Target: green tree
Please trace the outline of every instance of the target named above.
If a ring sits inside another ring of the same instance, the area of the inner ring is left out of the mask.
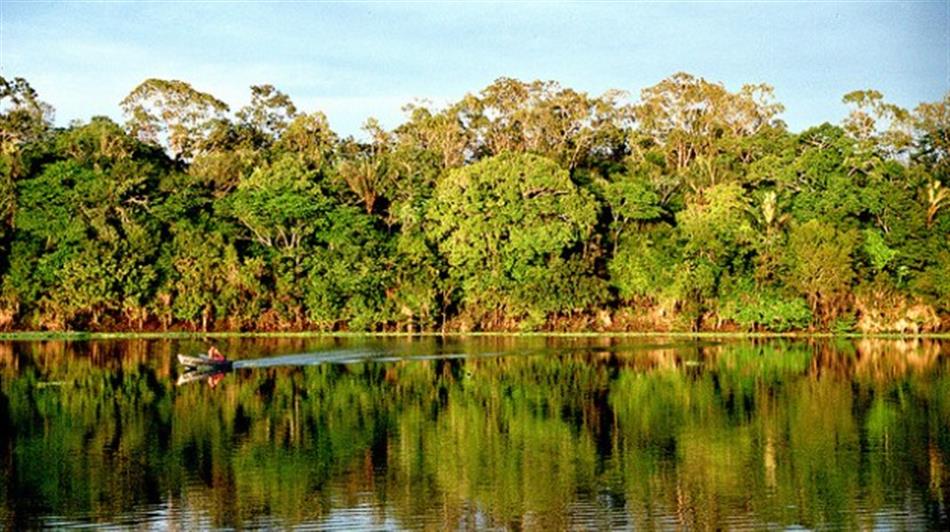
[[[49,128],[52,121],[53,110],[51,106],[41,101],[37,93],[24,78],[18,77],[8,80],[0,75],[0,151],[5,157],[14,155],[25,146],[38,141]]]
[[[787,251],[784,260],[787,270],[785,277],[787,284],[808,299],[814,313],[823,320],[827,321],[836,317],[843,311],[855,273],[853,267],[853,253],[857,243],[857,236],[854,231],[842,230],[818,220],[812,220],[805,223],[793,225],[790,232]]]
[[[709,82],[685,73],[678,73],[641,92],[641,101],[633,109],[640,130],[665,152],[668,165],[673,172],[679,174],[695,163],[700,164],[694,177],[688,179],[688,186],[695,189],[721,182],[725,177],[720,154],[734,146],[738,139],[754,136],[770,128],[783,128],[776,117],[785,108],[772,100],[773,89],[767,85],[744,85],[738,93],[728,92],[723,85]],[[739,159],[749,162],[747,156],[737,152]]]
[[[131,134],[141,140],[165,146],[174,158],[188,161],[194,156],[198,144],[208,135],[216,120],[221,118],[228,109],[227,105],[210,94],[196,90],[188,83],[177,80],[148,79],[137,86],[119,103],[128,118],[127,125]]]
[[[271,165],[259,167],[251,176],[240,183],[236,191],[229,196],[226,201],[232,215],[249,230],[254,240],[267,247],[276,247],[288,252],[295,252],[304,244],[306,239],[315,233],[331,203],[330,199],[326,197],[318,183],[319,174],[308,170],[293,158],[285,157]]]
[[[643,175],[622,173],[611,175],[612,179],[602,184],[602,193],[609,210],[611,219],[610,224],[612,241],[615,249],[625,231],[632,226],[638,228],[645,223],[658,220],[666,213],[661,203],[661,198],[654,184]]]
[[[622,300],[631,301],[637,298],[650,298],[658,302],[676,297],[670,291],[676,266],[681,260],[682,253],[673,228],[664,224],[647,231],[635,232],[622,240],[610,260],[608,267],[611,283],[617,290]]]
[[[859,320],[899,307],[934,324],[945,311],[949,223],[948,97],[905,111],[871,89],[843,96],[852,111],[840,126],[821,124],[793,135],[779,118],[783,109],[767,84],[749,84],[736,89],[681,72],[641,91],[638,102],[629,105],[619,90],[592,95],[549,81],[525,81],[504,77],[439,109],[423,102],[406,106],[406,121],[389,131],[370,118],[362,138],[339,138],[321,112],[302,112],[287,95],[268,84],[251,86],[250,103],[230,115],[226,104],[182,81],[146,79],[121,104],[127,128],[102,117],[53,129],[51,110],[23,78],[0,78],[0,327],[101,328],[304,328],[381,330],[642,327],[786,329]]]
[[[460,280],[464,304],[479,313],[498,308],[507,316],[520,317],[528,313],[543,313],[574,310],[578,304],[561,291],[564,286],[552,286],[547,281],[563,271],[567,278],[582,278],[590,274],[583,270],[567,273],[576,265],[562,258],[580,255],[589,240],[596,221],[597,205],[592,196],[572,183],[567,173],[552,161],[535,155],[505,153],[448,173],[438,184],[429,215],[430,233],[449,264],[449,275]]]
[[[236,115],[240,123],[252,129],[270,142],[280,137],[297,115],[297,109],[290,97],[270,85],[253,85],[251,89],[251,100],[249,104],[238,111]]]

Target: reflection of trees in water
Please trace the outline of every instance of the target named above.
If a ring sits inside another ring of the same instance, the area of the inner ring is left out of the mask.
[[[171,500],[177,515],[207,514],[216,525],[239,525],[269,515],[295,523],[325,518],[338,509],[366,505],[380,524],[392,518],[406,527],[480,525],[561,528],[580,525],[580,514],[605,527],[628,521],[705,528],[749,523],[873,525],[857,513],[909,505],[946,521],[947,485],[946,459],[950,452],[950,384],[947,357],[935,341],[916,345],[874,341],[848,343],[779,341],[678,346],[658,341],[645,348],[628,339],[534,339],[488,338],[470,341],[426,339],[421,345],[396,339],[393,349],[477,353],[521,350],[526,356],[241,370],[212,391],[204,386],[173,387],[175,351],[198,351],[202,345],[153,341],[0,343],[0,410],[4,525],[27,525],[30,516],[51,512],[111,520],[137,506]],[[247,358],[277,352],[351,347],[348,339],[222,341],[221,350]]]
[[[864,379],[884,382],[909,375],[924,374],[933,370],[934,366],[942,362],[946,364],[950,350],[941,346],[939,341],[913,339],[915,340],[889,341],[873,339],[863,339],[856,342],[855,373]]]

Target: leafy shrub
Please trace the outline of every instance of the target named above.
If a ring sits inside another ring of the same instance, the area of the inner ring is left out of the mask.
[[[624,301],[640,297],[660,298],[664,290],[672,286],[674,270],[678,260],[675,244],[672,240],[673,229],[667,225],[662,225],[650,232],[635,233],[623,239],[608,264],[611,285],[617,289],[620,296]]]
[[[879,273],[884,271],[888,266],[897,256],[898,252],[888,247],[884,241],[884,239],[880,232],[874,229],[867,229],[863,231],[864,237],[863,249],[869,258],[872,266]]]
[[[725,295],[718,311],[719,317],[733,322],[745,329],[765,329],[776,332],[805,329],[812,323],[813,315],[808,304],[803,297],[786,295],[773,288],[755,289],[750,282],[746,282],[736,289]]]

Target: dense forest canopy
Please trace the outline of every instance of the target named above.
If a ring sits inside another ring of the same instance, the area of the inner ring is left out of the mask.
[[[135,87],[121,103],[125,125],[100,116],[65,128],[52,127],[52,110],[23,79],[0,79],[0,328],[19,329],[441,330],[805,330],[918,332],[950,329],[950,97],[903,110],[872,89],[844,95],[851,112],[841,125],[821,124],[796,134],[778,118],[783,110],[767,85],[745,85],[738,91],[680,72],[643,91],[635,103],[618,90],[594,96],[549,82],[504,78],[443,108],[409,104],[406,121],[391,131],[368,119],[363,140],[335,135],[322,112],[305,113],[273,85],[253,86],[249,105],[237,110],[182,81],[150,79]]]

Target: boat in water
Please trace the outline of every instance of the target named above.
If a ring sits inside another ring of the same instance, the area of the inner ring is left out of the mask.
[[[222,358],[214,358],[204,355],[193,356],[181,354],[178,354],[178,360],[180,364],[186,368],[186,370],[192,370],[212,368],[225,368],[230,367],[232,361]]]
[[[180,365],[185,369],[178,377],[177,384],[181,385],[192,382],[202,380],[207,380],[209,384],[213,387],[222,379],[225,374],[233,369],[233,365],[231,361],[227,360],[215,347],[211,347],[206,355],[203,354],[195,356],[182,354],[177,355]]]

